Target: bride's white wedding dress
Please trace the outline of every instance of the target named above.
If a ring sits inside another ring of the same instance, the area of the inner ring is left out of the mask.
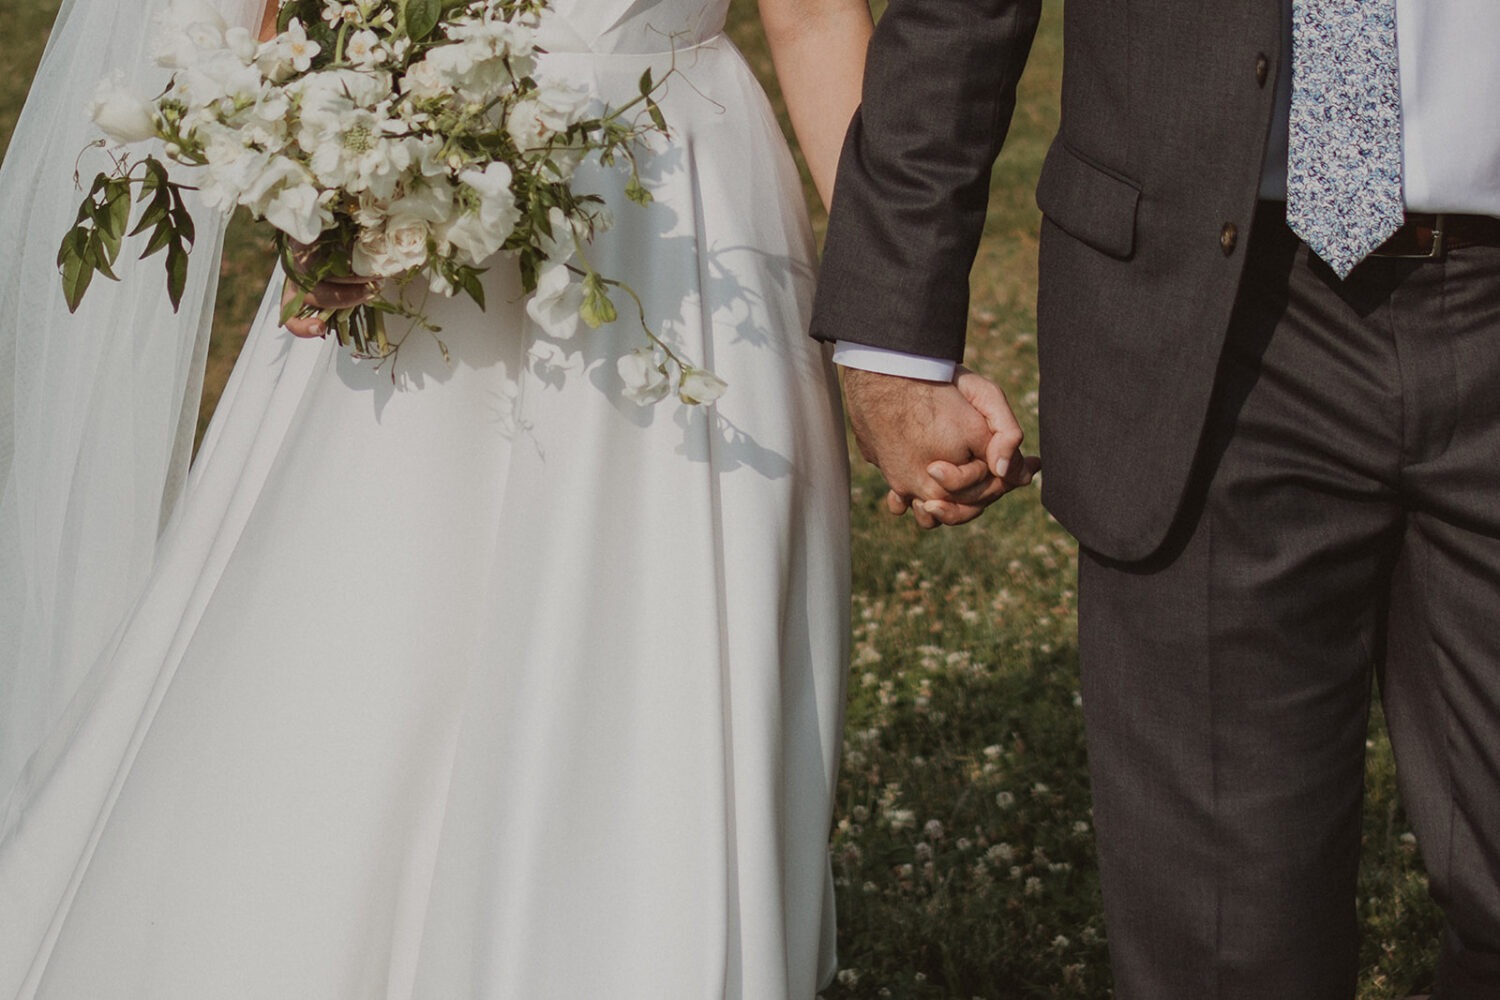
[[[762,92],[721,29],[727,0],[575,0],[546,39],[549,64],[616,101],[628,99],[645,67],[680,69],[662,101],[674,137],[645,162],[653,206],[626,203],[623,174],[594,170],[579,183],[605,193],[618,224],[590,250],[594,265],[637,289],[658,333],[730,382],[717,407],[638,406],[624,398],[614,360],[639,343],[629,321],[552,340],[527,319],[513,272],[500,261],[487,273],[488,312],[457,299],[429,302],[452,362],[429,336],[414,333],[391,365],[354,361],[332,341],[297,340],[278,327],[271,288],[134,607],[0,810],[0,997],[46,1000],[540,1000],[544,998],[808,1000],[831,967],[831,900],[825,849],[840,736],[847,605],[845,449],[830,366],[805,331],[815,257],[796,172]]]

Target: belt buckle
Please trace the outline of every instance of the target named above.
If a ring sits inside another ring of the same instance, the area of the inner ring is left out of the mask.
[[[1432,235],[1432,246],[1425,252],[1402,253],[1374,251],[1371,255],[1389,259],[1408,259],[1435,260],[1443,258],[1446,252],[1446,242],[1444,233],[1446,216],[1442,213],[1434,214],[1434,224],[1431,229]]]

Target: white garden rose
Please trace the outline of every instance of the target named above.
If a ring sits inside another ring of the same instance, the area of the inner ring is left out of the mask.
[[[624,395],[639,405],[651,405],[663,399],[670,390],[670,380],[655,356],[655,351],[649,347],[641,347],[618,359],[617,370],[625,385]]]
[[[390,218],[384,228],[375,228],[363,230],[353,249],[352,262],[356,273],[367,276],[384,278],[396,276],[419,267],[427,261],[427,248],[428,224],[423,220],[407,218]]]
[[[151,105],[125,89],[123,75],[117,74],[100,82],[89,109],[92,120],[114,141],[127,144],[148,140],[156,135]]]

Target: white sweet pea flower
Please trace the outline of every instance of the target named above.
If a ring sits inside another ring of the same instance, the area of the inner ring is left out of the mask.
[[[156,32],[151,45],[151,53],[158,65],[172,69],[183,69],[205,52],[223,48],[227,24],[215,5],[209,0],[171,0],[168,6],[155,19]]]
[[[514,229],[519,214],[511,188],[512,173],[506,163],[490,162],[483,170],[473,168],[462,171],[458,177],[465,187],[459,196],[470,202],[469,210],[457,215],[440,228],[437,234],[440,248],[450,244],[463,252],[468,258],[465,262],[477,265],[499,250]]]
[[[562,132],[572,125],[585,119],[593,96],[587,87],[575,86],[560,78],[547,78],[541,81],[532,99],[537,102],[542,123],[552,132]]]
[[[247,186],[240,197],[240,202],[258,217],[263,217],[273,225],[302,243],[313,243],[334,218],[329,203],[330,198],[319,191],[306,167],[286,156],[277,156],[270,159],[258,176]]]
[[[388,215],[419,219],[429,223],[442,223],[454,214],[456,192],[452,185],[441,177],[404,185],[400,196],[390,203]]]
[[[112,140],[124,144],[139,142],[155,137],[155,130],[152,105],[126,90],[123,75],[118,73],[100,82],[89,108],[90,115],[95,122]]]
[[[685,367],[678,390],[679,398],[685,403],[692,405],[711,403],[721,397],[727,388],[727,383],[708,370],[692,367]]]
[[[309,244],[315,242],[326,227],[332,223],[334,217],[313,185],[309,184],[285,188],[272,199],[264,214],[267,221],[299,242]]]
[[[649,347],[641,347],[618,359],[617,370],[625,385],[624,395],[639,405],[651,405],[663,399],[670,390],[670,380],[655,356],[655,351]]]
[[[245,67],[253,64],[260,44],[248,29],[242,26],[236,26],[229,29],[224,35],[225,46]]]
[[[575,334],[581,321],[579,311],[583,301],[583,287],[564,264],[554,263],[543,267],[538,276],[537,288],[526,306],[527,314],[549,337],[561,340],[570,338]]]

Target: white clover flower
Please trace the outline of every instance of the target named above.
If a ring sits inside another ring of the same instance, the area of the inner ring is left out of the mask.
[[[100,82],[89,108],[90,117],[112,140],[124,144],[139,142],[155,137],[155,129],[152,105],[125,89],[123,74],[116,73]]]
[[[727,382],[707,370],[689,366],[684,369],[678,392],[679,398],[686,404],[709,404],[718,399],[727,388]]]
[[[525,307],[528,315],[547,335],[556,339],[568,339],[576,333],[581,321],[579,313],[584,297],[583,288],[565,264],[552,263],[543,267],[538,276],[537,288]]]
[[[640,405],[651,405],[663,399],[670,390],[670,381],[662,366],[656,359],[654,349],[642,346],[617,360],[617,370],[625,385],[625,396]]]

